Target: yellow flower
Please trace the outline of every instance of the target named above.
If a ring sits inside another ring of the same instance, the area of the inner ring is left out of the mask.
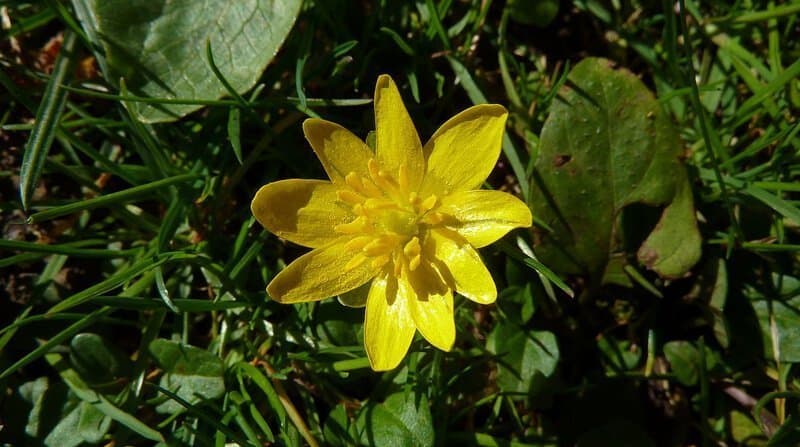
[[[501,105],[488,104],[471,107],[445,122],[423,147],[393,80],[384,74],[377,81],[374,100],[377,144],[374,152],[360,139],[340,125],[320,119],[307,119],[302,126],[306,137],[322,164],[331,181],[292,179],[265,184],[256,194],[250,206],[255,217],[268,230],[280,237],[313,250],[292,262],[267,285],[268,294],[281,304],[319,300],[342,294],[372,281],[366,298],[365,347],[373,370],[393,370],[405,356],[416,330],[435,347],[449,351],[455,340],[452,291],[480,304],[492,303],[497,295],[495,283],[475,249],[492,243],[514,228],[531,226],[531,212],[523,202],[504,192],[478,189],[492,170],[499,156],[507,112]]]

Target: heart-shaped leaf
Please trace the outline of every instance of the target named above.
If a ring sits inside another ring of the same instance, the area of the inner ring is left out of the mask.
[[[225,393],[224,374],[224,366],[221,359],[208,351],[191,346],[163,339],[156,339],[148,345],[150,353],[157,364],[165,373],[161,380],[160,385],[190,403],[196,403],[204,399],[213,399],[221,396]],[[169,399],[155,409],[161,413],[174,413],[185,408],[179,403]]]
[[[535,216],[552,229],[553,233],[541,233],[537,253],[546,264],[561,272],[588,275],[597,283],[601,282],[612,256],[624,251],[620,216],[624,208],[634,204],[664,208],[657,223],[638,249],[638,260],[663,277],[681,277],[700,259],[701,237],[697,228],[691,190],[681,158],[682,149],[678,135],[654,96],[641,81],[628,71],[614,69],[609,61],[591,57],[576,65],[568,76],[568,81],[551,107],[550,114],[542,129],[540,146],[531,194],[531,202]]]
[[[84,29],[92,41],[102,43],[96,54],[106,79],[116,85],[122,78],[129,93],[147,97],[214,100],[227,93],[227,89],[213,72],[206,54],[206,44],[210,43],[216,66],[235,91],[244,92],[253,86],[266,66],[271,61],[291,29],[301,6],[302,0],[247,0],[243,1],[203,0],[73,0],[73,5]],[[201,107],[196,104],[155,104],[140,102],[126,102],[128,109],[143,122],[160,122],[174,120]]]
[[[509,322],[501,322],[494,328],[487,341],[487,349],[498,355],[498,376],[497,381],[500,389],[506,392],[521,393],[528,393],[546,378],[552,375],[557,365],[560,354],[557,342],[554,334],[548,331],[529,331]]]

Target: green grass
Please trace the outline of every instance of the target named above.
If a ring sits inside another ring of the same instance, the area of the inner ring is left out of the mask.
[[[796,445],[800,443],[800,328],[800,3],[796,1],[545,0],[540,5],[560,4],[552,22],[526,25],[527,12],[543,21],[544,11],[500,1],[306,1],[282,48],[249,91],[237,91],[225,76],[224,61],[206,41],[201,52],[228,93],[222,98],[149,97],[84,66],[101,43],[82,28],[72,2],[1,2],[10,24],[0,44],[0,215],[4,237],[0,241],[0,387],[0,443],[11,445],[262,445],[438,445],[581,446]],[[662,278],[635,261],[635,250],[620,254],[626,263],[616,274],[630,285],[594,285],[587,275],[560,271],[537,252],[542,235],[557,231],[537,219],[535,231],[517,231],[481,252],[501,291],[496,305],[482,306],[456,298],[457,343],[452,352],[439,352],[419,337],[397,371],[372,373],[363,348],[363,310],[343,307],[335,300],[289,306],[270,301],[263,290],[272,276],[304,251],[264,231],[249,213],[249,202],[260,185],[283,178],[324,178],[323,172],[301,132],[303,118],[317,116],[340,123],[365,139],[373,128],[371,94],[378,74],[392,74],[424,141],[445,119],[475,103],[496,102],[511,111],[501,161],[487,184],[531,200],[542,129],[572,66],[588,56],[604,57],[636,75],[653,91],[680,135],[703,243],[701,260],[681,279]],[[151,125],[136,118],[130,104],[203,106],[179,120]],[[184,361],[169,357],[162,339],[195,347]],[[59,56],[41,50],[52,37],[64,35]]]

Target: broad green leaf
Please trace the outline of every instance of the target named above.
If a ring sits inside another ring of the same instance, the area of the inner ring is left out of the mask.
[[[521,24],[534,26],[538,28],[546,28],[556,17],[559,10],[559,0],[539,0],[535,1],[523,0],[512,0],[507,3],[508,14],[510,19]]]
[[[127,91],[138,96],[195,100],[214,100],[228,93],[224,83],[213,73],[206,55],[206,46],[209,42],[216,66],[232,88],[241,93],[251,88],[277,52],[292,27],[301,6],[301,0],[253,0],[239,1],[211,0],[72,0],[83,29],[92,40],[101,44],[97,56],[106,79],[115,85],[123,79]],[[131,101],[124,104],[142,122],[171,121],[200,108],[200,104],[157,104]]]
[[[390,396],[382,403],[366,407],[360,414],[358,425],[361,431],[361,445],[422,447],[434,445],[434,433],[431,415],[427,399],[424,394],[418,395],[400,392]]]
[[[220,397],[225,391],[224,376],[224,365],[218,357],[205,350],[163,339],[155,339],[149,346],[150,353],[157,364],[164,372],[159,385],[173,392],[182,399],[190,403],[196,403],[206,399],[214,399]],[[177,402],[168,399],[155,409],[161,413],[175,413],[185,408]]]
[[[761,299],[752,303],[760,324],[765,353],[768,358],[774,358],[776,353],[779,360],[783,362],[800,362],[800,280],[789,276],[773,274],[773,282],[780,296],[770,299]]]
[[[109,343],[99,335],[90,333],[82,333],[73,337],[70,345],[71,351],[70,360],[74,368],[86,382],[102,384],[110,382],[116,378],[127,376],[130,372],[131,362],[115,345]]]
[[[487,349],[498,356],[498,374],[497,383],[504,392],[529,393],[543,379],[552,375],[556,367],[559,357],[559,349],[554,334],[548,331],[529,331],[511,323],[501,323],[495,326],[487,341]]]
[[[693,343],[686,341],[673,341],[665,344],[663,349],[666,358],[669,362],[672,370],[678,381],[685,385],[690,386],[695,385],[700,377],[701,359],[700,351]],[[716,353],[705,346],[705,369],[709,371],[715,368],[719,363]]]
[[[619,340],[613,337],[601,336],[598,340],[597,344],[602,356],[603,360],[610,368],[613,372],[618,373],[635,369],[640,362],[642,355],[641,349],[633,349],[632,342],[625,340]]]
[[[115,420],[121,424],[147,439],[158,442],[164,440],[161,434],[118,406],[114,401],[119,400],[121,396],[107,396],[92,389],[64,359],[60,353],[50,353],[45,356],[45,360],[55,369],[70,391],[69,395],[74,396],[81,400],[81,405],[88,404],[109,419],[103,418],[98,420],[90,414],[86,416],[84,428],[80,427],[82,415],[85,411],[80,409],[77,421],[65,429],[69,433],[77,433],[85,429],[85,433],[81,433],[81,439],[86,439],[103,436],[105,432],[98,434],[100,430],[107,430],[111,419]]]
[[[46,411],[43,406],[45,401],[46,393],[53,393],[49,386],[49,381],[47,377],[39,377],[38,379],[25,383],[20,386],[18,391],[22,399],[30,403],[32,407],[29,413],[27,423],[25,427],[25,433],[32,437],[36,437],[43,436],[47,426],[55,422],[52,420],[55,415],[51,408]],[[60,385],[58,394],[65,395],[65,387]],[[55,400],[52,397],[48,400],[51,402]]]
[[[81,435],[78,429],[79,425],[82,405],[74,406],[71,411],[64,416],[47,436],[44,440],[44,445],[48,447],[74,447],[83,443],[84,439]]]
[[[105,435],[108,431],[111,425],[112,419],[103,413],[95,406],[83,401],[78,407],[80,411],[77,426],[78,433],[87,443],[100,443]]]
[[[540,151],[536,161],[531,199],[534,215],[555,232],[543,233],[537,252],[543,262],[561,272],[588,275],[597,283],[601,281],[612,256],[625,251],[620,215],[632,203],[664,208],[653,230],[638,249],[638,260],[663,277],[681,277],[692,267],[700,257],[701,239],[696,223],[692,194],[685,169],[681,161],[682,146],[675,130],[651,92],[629,71],[612,69],[610,61],[590,57],[575,65],[553,106],[541,132]]]
[[[320,340],[326,341],[336,346],[355,345],[360,345],[359,336],[362,331],[363,315],[363,311],[346,307],[332,300],[320,302],[314,312],[315,320],[319,322],[315,326],[315,333]]]
[[[347,447],[358,444],[355,441],[358,437],[356,426],[351,420],[344,405],[337,405],[329,414],[325,421],[323,430],[324,440],[327,445],[334,447]]]
[[[762,431],[749,415],[733,409],[729,414],[732,438],[740,445],[747,447],[762,447],[766,445],[766,440],[763,436]]]

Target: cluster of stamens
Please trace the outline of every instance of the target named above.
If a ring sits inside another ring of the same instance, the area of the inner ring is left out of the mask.
[[[445,217],[436,209],[440,201],[435,194],[422,198],[410,188],[407,169],[404,164],[399,167],[396,177],[382,169],[374,158],[369,160],[368,167],[369,177],[363,177],[353,171],[346,175],[345,180],[347,187],[337,191],[338,200],[352,208],[355,219],[347,223],[338,225],[333,229],[338,233],[353,237],[344,247],[355,254],[344,267],[347,272],[369,261],[373,268],[380,268],[392,261],[397,276],[405,266],[410,271],[416,270],[423,261],[422,245],[427,227],[441,223]]]

